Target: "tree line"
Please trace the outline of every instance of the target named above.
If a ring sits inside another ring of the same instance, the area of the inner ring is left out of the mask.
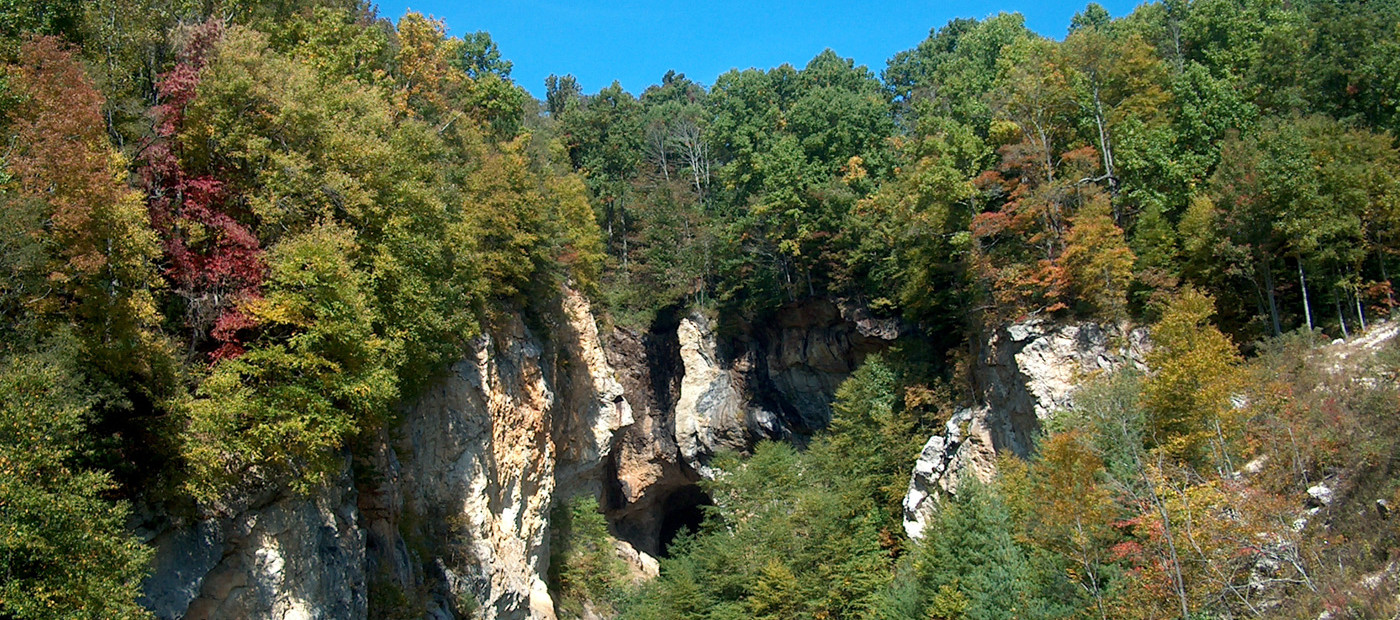
[[[586,95],[571,76],[551,76],[543,102],[528,96],[488,33],[449,38],[442,23],[412,12],[391,23],[359,0],[0,2],[0,270],[0,615],[19,617],[133,617],[148,551],[126,529],[131,500],[198,503],[217,512],[256,485],[306,491],[334,476],[358,442],[393,421],[394,403],[413,396],[503,312],[541,313],[533,304],[567,282],[602,300],[617,323],[643,325],[668,306],[707,306],[734,320],[758,321],[804,298],[846,297],[917,327],[920,344],[869,365],[842,391],[832,432],[804,451],[767,445],[712,488],[720,512],[709,529],[683,544],[644,604],[617,603],[624,613],[796,616],[999,617],[1055,614],[1184,614],[1206,609],[1258,610],[1239,581],[1239,535],[1257,523],[1217,518],[1221,532],[1197,532],[1193,514],[1251,514],[1256,487],[1284,496],[1318,476],[1353,470],[1387,481],[1390,445],[1375,433],[1393,394],[1381,388],[1338,402],[1295,397],[1327,382],[1275,354],[1298,328],[1345,334],[1394,312],[1400,209],[1395,133],[1400,127],[1400,8],[1393,2],[1174,0],[1144,5],[1117,20],[1090,3],[1060,41],[1032,33],[1016,13],[950,22],[876,72],[827,50],[805,65],[732,71],[703,86],[673,71],[637,96],[615,85]],[[1107,416],[1068,416],[1030,464],[1004,466],[1003,480],[972,487],[939,516],[948,542],[914,546],[899,540],[897,500],[916,446],[961,398],[954,350],[990,327],[1029,317],[1157,322],[1165,346],[1149,377],[1106,379]],[[1259,485],[1239,487],[1224,473],[1285,435],[1296,448]],[[1300,593],[1324,593],[1327,570],[1285,554],[1274,577]],[[1389,540],[1362,522],[1318,558]],[[1068,494],[1097,500],[1089,522],[1069,523],[1055,500]],[[841,559],[811,574],[791,559]],[[994,589],[1007,582],[1037,585],[1007,599]],[[712,578],[724,567],[744,567],[745,581]],[[1254,405],[1240,410],[1222,398],[1245,390]],[[1242,363],[1235,342],[1261,358]],[[1238,379],[1258,365],[1267,379]]]
[[[953,20],[914,48],[894,55],[880,75],[828,50],[804,66],[729,71],[707,88],[673,72],[635,97],[616,84],[585,96],[571,76],[549,78],[546,108],[577,170],[586,178],[605,239],[609,266],[603,287],[617,314],[645,320],[657,308],[689,299],[756,316],[805,297],[860,297],[876,310],[946,332],[1031,315],[1154,319],[1161,302],[1185,284],[1216,297],[1223,326],[1246,342],[1306,326],[1346,333],[1393,311],[1397,208],[1395,132],[1399,125],[1394,3],[1176,1],[1147,4],[1116,20],[1094,3],[1075,17],[1066,38],[1057,41],[1032,33],[1018,14]]]

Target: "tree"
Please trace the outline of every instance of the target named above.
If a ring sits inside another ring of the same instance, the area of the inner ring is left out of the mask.
[[[274,49],[310,65],[325,82],[333,82],[349,78],[364,84],[387,88],[393,87],[391,73],[393,58],[388,34],[382,29],[367,26],[368,17],[358,11],[321,6],[317,6],[313,10],[297,14],[288,20],[270,25],[267,39]]]
[[[898,307],[904,316],[927,325],[952,327],[963,322],[962,311],[967,305],[965,275],[971,237],[968,232],[977,194],[972,178],[990,155],[988,147],[966,126],[950,123],[944,130],[901,143],[898,158],[905,163],[876,192],[858,202],[847,215],[845,227],[855,239],[855,246],[847,253],[846,264],[850,280],[863,283],[872,307],[878,308]]]
[[[1155,57],[1152,49],[1139,37],[1131,35],[1114,38],[1102,27],[1086,25],[1074,30],[1063,44],[1065,56],[1071,67],[1070,79],[1076,91],[1076,99],[1082,114],[1092,120],[1094,140],[1102,160],[1102,176],[1110,191],[1111,198],[1117,198],[1121,183],[1116,162],[1115,136],[1126,118],[1131,116],[1142,121],[1150,121],[1167,102],[1168,93],[1162,88],[1166,75],[1166,69]],[[1114,221],[1121,225],[1125,220],[1115,204]]]
[[[1090,313],[1112,319],[1126,318],[1128,285],[1131,281],[1135,256],[1126,244],[1122,230],[1115,225],[1110,215],[1107,196],[1097,195],[1077,211],[1066,235],[1065,249],[1061,259],[1067,272],[1070,289],[1081,304],[1085,305]]]
[[[551,75],[545,79],[547,93],[546,102],[546,108],[552,117],[557,118],[569,111],[570,107],[576,104],[583,94],[574,76],[568,74],[562,77]]]
[[[1061,569],[1078,588],[1078,593],[1100,618],[1107,618],[1113,605],[1111,601],[1114,575],[1111,549],[1120,538],[1112,526],[1121,513],[1111,489],[1103,482],[1107,473],[1087,434],[1077,429],[1048,435],[1040,445],[1036,460],[1027,466],[1013,465],[1000,473],[1014,520],[1021,524],[1030,543],[1053,553],[1057,561],[1063,563]]]
[[[909,108],[903,114],[913,114],[917,123],[930,116],[945,117],[956,123],[970,127],[981,137],[986,137],[994,115],[986,97],[995,87],[1000,59],[1008,47],[1020,40],[1034,36],[1025,26],[1023,16],[1017,13],[1000,13],[980,22],[972,19],[956,19],[935,31],[915,48],[895,54],[882,76],[897,100]]]
[[[158,121],[155,140],[143,154],[142,178],[146,187],[152,227],[161,238],[166,259],[170,264],[166,274],[176,292],[184,302],[183,317],[191,349],[206,349],[214,360],[235,357],[243,351],[239,332],[252,326],[248,317],[237,310],[237,301],[256,297],[264,270],[262,249],[245,214],[231,200],[223,180],[207,171],[190,169],[178,136],[186,125],[187,108],[196,100],[203,69],[225,29],[220,21],[209,21],[193,29],[178,64],[161,78],[157,86],[162,102],[155,110]]]
[[[441,21],[428,18],[419,13],[410,11],[399,22],[396,29],[399,48],[395,58],[400,83],[395,96],[395,103],[401,114],[413,111],[432,122],[447,123],[453,111],[447,93],[459,87],[466,78],[460,67],[461,41],[445,38],[445,26]]]
[[[1295,307],[1308,328],[1322,324],[1321,301],[1330,297],[1339,311],[1337,326],[1346,331],[1346,307],[1356,308],[1355,297],[1367,251],[1368,215],[1386,212],[1395,192],[1389,177],[1395,165],[1395,151],[1368,131],[1346,130],[1332,120],[1321,117],[1265,120],[1251,135],[1225,141],[1221,163],[1212,179],[1215,214],[1200,214],[1201,219],[1214,219],[1218,242],[1226,247],[1233,274],[1252,279],[1275,333],[1281,333],[1287,309],[1278,299],[1283,286],[1273,274],[1284,269],[1298,272],[1299,288]],[[1364,310],[1354,315],[1358,322],[1364,319]],[[1318,280],[1331,284],[1319,290]],[[1386,274],[1375,273],[1383,281]]]
[[[159,250],[139,197],[124,181],[124,160],[109,147],[101,116],[102,100],[71,49],[53,37],[30,39],[22,45],[15,87],[25,97],[13,126],[15,150],[11,164],[18,183],[20,201],[37,203],[40,217],[27,226],[27,234],[46,239],[50,248],[42,266],[54,297],[38,305],[52,307],[62,317],[75,323],[97,367],[115,378],[127,373],[147,373],[159,346],[153,330],[158,319],[153,292],[157,285],[154,263]],[[49,296],[33,289],[26,306]]]
[[[1036,155],[1036,171],[1047,183],[1055,180],[1057,146],[1068,128],[1068,119],[1073,100],[1068,79],[1064,72],[1062,52],[1051,40],[1024,38],[1018,40],[1006,49],[998,60],[998,74],[994,99],[1001,117],[1015,122],[1021,129],[1028,150]]]
[[[1235,440],[1243,419],[1231,400],[1238,388],[1238,366],[1240,358],[1232,342],[1208,321],[1214,312],[1212,299],[1191,288],[1186,288],[1170,303],[1153,329],[1153,348],[1146,361],[1152,372],[1143,389],[1143,405],[1149,413],[1150,444],[1161,448],[1174,458],[1190,464],[1212,464],[1221,472],[1233,471],[1233,456],[1238,448]]]
[[[830,482],[868,490],[872,493],[865,499],[884,509],[888,516],[883,526],[893,531],[898,529],[903,513],[900,504],[907,489],[906,472],[911,470],[928,426],[904,408],[895,372],[882,356],[871,356],[839,387],[833,406],[833,416],[826,439],[813,446],[810,456],[814,465],[833,478]]]
[[[973,478],[960,485],[957,494],[941,507],[923,542],[914,552],[915,575],[924,598],[924,613],[938,613],[927,617],[940,617],[951,612],[968,619],[1027,618],[1050,617],[1047,601],[1041,599],[1031,578],[1031,567],[1024,551],[1012,537],[1010,517],[999,495],[992,489]]]
[[[608,524],[593,497],[582,497],[556,506],[551,513],[549,581],[556,605],[561,612],[571,612],[582,617],[585,609],[599,609],[612,611],[625,594],[622,585],[627,578],[627,566],[618,556],[614,541],[608,530]]]
[[[390,344],[373,332],[376,316],[366,276],[354,269],[348,258],[357,251],[352,233],[327,224],[277,243],[271,250],[265,296],[243,302],[243,310],[264,327],[245,355],[216,364],[188,405],[190,419],[183,452],[194,474],[187,486],[197,498],[216,501],[236,484],[258,478],[307,492],[326,480],[340,460],[338,450],[357,432],[381,422],[397,393],[393,370],[386,365]]]
[[[88,444],[84,436],[97,396],[82,378],[80,344],[65,330],[53,333],[39,352],[8,354],[0,359],[0,508],[0,614],[19,619],[62,618],[143,618],[149,616],[136,602],[152,551],[126,530],[130,507],[107,499],[116,487],[108,475],[77,464]]]
[[[511,61],[502,59],[500,51],[488,32],[478,31],[469,34],[463,38],[459,62],[461,67],[470,78],[478,80],[489,74],[493,74],[502,79],[509,78],[513,65]]]

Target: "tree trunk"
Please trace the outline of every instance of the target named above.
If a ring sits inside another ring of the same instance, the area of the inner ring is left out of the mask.
[[[1390,280],[1386,267],[1384,253],[1378,250],[1378,258],[1382,279],[1386,283],[1387,297],[1387,306],[1392,309],[1392,314],[1395,306],[1395,302]]]
[[[1338,304],[1344,306],[1349,305],[1353,305],[1356,313],[1358,333],[1364,332],[1366,329],[1364,313],[1360,297],[1360,287],[1361,278],[1354,267],[1348,267],[1348,282],[1342,285]],[[1343,300],[1348,294],[1352,298],[1344,303]]]
[[[625,208],[619,208],[619,215],[621,219],[622,237],[622,264],[625,273],[628,265],[629,257],[629,249],[627,227]]]
[[[1174,581],[1173,585],[1179,600],[1182,620],[1189,620],[1190,616],[1188,601],[1184,586],[1184,580],[1181,572],[1179,557],[1174,540],[1168,511],[1156,488],[1147,475],[1140,459],[1136,459],[1140,475],[1150,494],[1153,504],[1158,510],[1163,521],[1163,532],[1168,548],[1173,570]]]
[[[662,170],[665,181],[669,183],[669,163],[667,158],[668,152],[666,144],[666,138],[665,134],[661,134],[654,138],[656,140],[655,147],[657,149],[660,160],[660,166]]]
[[[1298,260],[1298,266],[1300,278],[1301,291],[1302,293],[1306,324],[1309,331],[1313,330],[1313,325],[1309,302],[1308,293],[1303,264],[1300,257]]]
[[[1114,222],[1121,225],[1121,218],[1120,205],[1113,199],[1117,197],[1118,191],[1118,181],[1116,175],[1110,135],[1107,125],[1106,117],[1100,97],[1100,91],[1096,76],[1094,80],[1093,95],[1095,110],[1095,120],[1097,127],[1105,175],[1110,187],[1110,199],[1112,203]]]
[[[1359,290],[1354,292],[1353,297],[1355,304],[1360,329],[1363,333],[1367,328],[1364,313],[1363,305],[1360,299]]]
[[[1047,131],[1037,124],[1038,130],[1041,140],[1041,144],[1044,151],[1044,155],[1046,167],[1047,183],[1053,183],[1053,162],[1051,150],[1050,139]]]
[[[1270,266],[1265,261],[1261,265],[1264,278],[1265,291],[1267,299],[1268,307],[1274,335],[1278,336],[1282,334],[1280,321],[1275,291],[1275,287]]]
[[[1350,337],[1343,311],[1343,307],[1340,295],[1336,299],[1336,309],[1338,313],[1341,330],[1344,338],[1348,338]]]

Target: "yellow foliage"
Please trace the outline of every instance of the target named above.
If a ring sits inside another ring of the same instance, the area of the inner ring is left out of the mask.
[[[1146,360],[1152,373],[1144,388],[1143,403],[1149,414],[1150,441],[1177,460],[1197,464],[1211,458],[1218,467],[1228,467],[1235,436],[1241,431],[1243,413],[1232,405],[1231,398],[1240,386],[1240,356],[1231,340],[1209,321],[1214,312],[1213,299],[1189,287],[1170,302],[1162,318],[1153,328],[1153,349]]]
[[[1072,290],[1080,301],[1105,318],[1118,319],[1125,317],[1127,303],[1126,294],[1133,275],[1132,270],[1136,258],[1125,242],[1123,231],[1112,220],[1108,198],[1099,193],[1082,207],[1074,217],[1066,238],[1066,247],[1061,257],[1061,261],[1068,273]]]

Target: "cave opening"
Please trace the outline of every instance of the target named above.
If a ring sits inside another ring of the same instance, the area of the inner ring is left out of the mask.
[[[670,494],[662,504],[662,515],[658,550],[661,557],[669,557],[670,546],[682,532],[698,532],[704,517],[704,506],[712,505],[714,501],[697,485],[691,484],[680,488]]]

